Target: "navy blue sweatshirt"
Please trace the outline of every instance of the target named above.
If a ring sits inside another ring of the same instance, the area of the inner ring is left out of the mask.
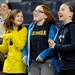
[[[75,69],[75,22],[71,22],[69,23],[65,25],[64,24],[64,29],[62,34],[64,35],[64,40],[63,38],[62,44],[56,44],[54,49],[54,53],[56,50],[56,52],[60,52],[61,60],[62,61],[61,64],[61,68],[64,69]]]

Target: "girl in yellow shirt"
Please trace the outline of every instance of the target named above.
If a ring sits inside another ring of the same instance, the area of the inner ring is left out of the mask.
[[[0,51],[3,52],[8,52],[7,58],[6,59],[4,63],[3,70],[4,73],[8,73],[8,74],[12,73],[16,74],[14,73],[23,73],[25,75],[26,73],[26,65],[23,63],[22,58],[22,50],[26,43],[27,39],[27,31],[26,27],[22,26],[23,21],[24,19],[23,20],[23,15],[22,11],[15,9],[13,10],[12,10],[9,17],[5,20],[4,27],[6,31],[5,31],[3,39],[3,42],[0,46]]]

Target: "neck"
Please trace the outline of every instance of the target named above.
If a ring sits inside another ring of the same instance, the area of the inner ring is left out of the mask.
[[[8,14],[4,14],[3,17],[5,20],[8,16]]]
[[[18,30],[18,26],[14,25],[13,28],[13,29],[17,31]]]
[[[68,20],[64,21],[64,25],[65,24],[72,22],[72,20]]]
[[[5,20],[10,14],[10,9],[9,11],[3,12],[3,16]]]

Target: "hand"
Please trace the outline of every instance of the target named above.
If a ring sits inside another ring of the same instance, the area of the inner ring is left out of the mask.
[[[52,40],[50,38],[48,41],[50,48],[54,48],[56,43]]]
[[[64,35],[60,35],[59,38],[61,43],[64,39]]]
[[[36,59],[36,61],[43,62],[43,60],[39,55]]]
[[[26,56],[24,56],[23,59],[23,63],[27,64],[26,63]]]

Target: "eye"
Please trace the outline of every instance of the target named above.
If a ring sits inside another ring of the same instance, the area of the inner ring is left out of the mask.
[[[63,8],[60,10],[64,11],[66,9]]]

